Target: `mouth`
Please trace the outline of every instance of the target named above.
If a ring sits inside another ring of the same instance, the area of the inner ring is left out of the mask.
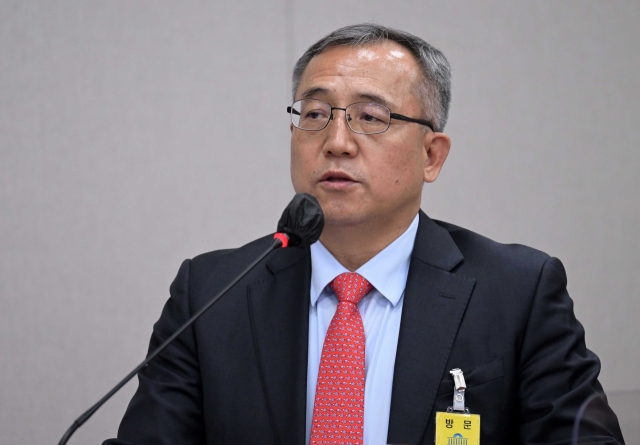
[[[335,171],[331,170],[324,173],[320,178],[318,184],[323,188],[328,191],[330,190],[335,191],[345,191],[358,184],[359,182],[347,173],[340,171]]]
[[[357,182],[356,180],[346,173],[339,171],[328,171],[322,175],[319,181],[321,182],[336,183],[344,183],[351,182],[353,183]]]

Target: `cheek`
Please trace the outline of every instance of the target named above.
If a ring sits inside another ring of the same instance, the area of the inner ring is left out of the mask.
[[[309,187],[310,184],[314,175],[315,164],[313,161],[310,150],[307,150],[303,147],[297,144],[292,140],[290,155],[290,170],[291,178],[294,189],[297,193],[302,192],[310,192]]]
[[[386,184],[396,187],[402,187],[403,189],[417,186],[421,187],[423,180],[423,161],[419,149],[407,150],[406,147],[393,147],[394,151],[389,151],[384,158],[379,170],[384,176]]]
[[[300,187],[302,186],[301,181],[305,175],[303,169],[304,161],[300,155],[300,151],[294,148],[292,143],[290,155],[290,173],[293,186],[296,193],[300,193]]]

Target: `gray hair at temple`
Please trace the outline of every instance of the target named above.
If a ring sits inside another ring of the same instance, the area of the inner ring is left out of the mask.
[[[449,63],[441,52],[422,39],[409,33],[399,30],[372,23],[365,23],[343,27],[326,36],[311,46],[300,58],[295,64],[292,79],[292,93],[295,101],[295,95],[304,71],[312,58],[331,47],[340,46],[363,46],[376,43],[386,39],[397,43],[409,50],[416,59],[421,68],[423,80],[417,87],[417,95],[422,104],[423,111],[434,125],[434,130],[439,132],[443,130],[447,121],[449,106],[451,98],[451,76]]]

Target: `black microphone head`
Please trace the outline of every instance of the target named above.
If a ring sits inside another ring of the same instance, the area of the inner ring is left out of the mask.
[[[285,209],[278,223],[277,231],[288,235],[290,246],[306,247],[312,244],[318,240],[322,232],[324,225],[324,216],[321,208],[317,200],[314,196],[305,193],[295,194],[293,199]]]

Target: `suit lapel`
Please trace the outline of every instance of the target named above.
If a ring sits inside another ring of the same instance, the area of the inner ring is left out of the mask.
[[[311,266],[310,262],[309,249],[282,249],[275,252],[267,262],[267,266],[270,272],[266,278],[254,282],[248,286],[248,301],[256,354],[264,393],[278,444],[304,444],[305,436],[309,300]]]
[[[403,310],[395,364],[388,436],[387,443],[407,443],[416,444],[421,442],[430,416],[438,387],[443,376],[450,351],[474,284],[476,280],[449,272],[464,259],[462,255],[446,230],[436,224],[421,212],[419,229],[417,234],[404,296]]]

